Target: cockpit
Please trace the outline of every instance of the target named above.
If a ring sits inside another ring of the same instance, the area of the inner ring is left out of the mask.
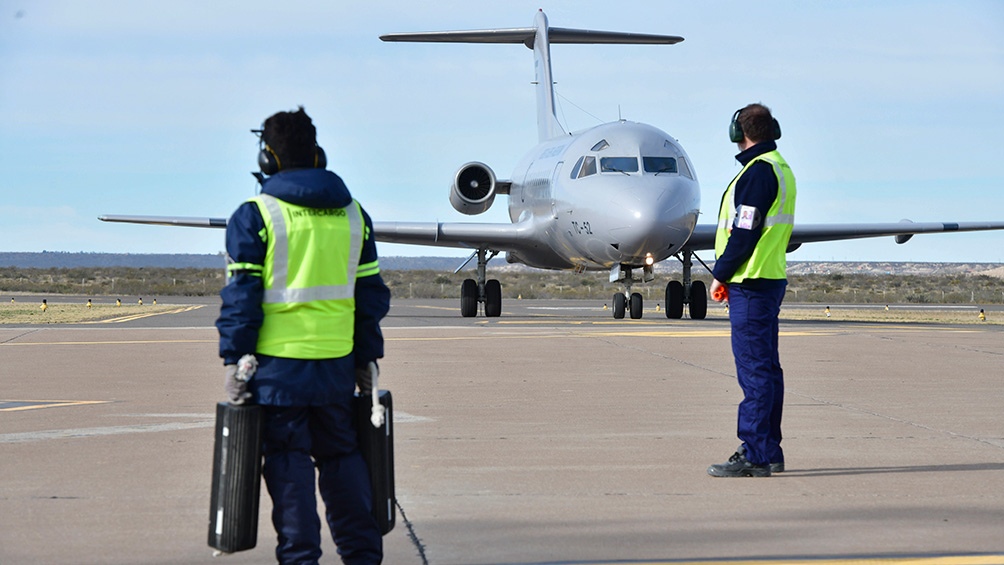
[[[632,156],[608,156],[598,157],[591,155],[585,155],[580,157],[572,168],[570,175],[570,179],[580,179],[598,174],[630,174],[639,172],[639,158]],[[681,174],[693,180],[693,176],[683,157],[659,156],[642,156],[640,164],[642,173],[658,175],[663,174]],[[604,139],[592,146],[591,150],[597,152],[608,148],[609,144]]]

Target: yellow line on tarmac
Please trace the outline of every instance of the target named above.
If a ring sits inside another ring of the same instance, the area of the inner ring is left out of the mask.
[[[582,565],[766,565],[1001,565],[1004,561],[1004,553],[994,555],[954,555],[923,557],[874,557],[819,559],[809,558],[794,559],[750,560],[739,559],[735,560],[665,561],[627,561],[605,562],[587,562]],[[561,562],[566,565],[576,565],[569,562]]]
[[[460,309],[456,307],[445,307],[425,305],[412,305],[413,308],[426,309],[440,310],[449,311],[459,311]]]
[[[74,406],[98,404],[108,403],[112,401],[75,401],[53,400],[6,400],[0,399],[0,412],[7,412],[31,410],[44,408]]]
[[[593,338],[602,337],[661,337],[684,338],[714,338],[727,337],[731,334],[727,328],[720,330],[704,330],[684,331],[676,330],[602,331],[591,332],[571,330],[565,333],[547,333],[475,335],[447,336],[385,337],[385,341],[447,341],[480,340],[533,339]],[[829,336],[834,335],[838,332],[823,331],[798,331],[780,332],[781,337],[794,337]]]

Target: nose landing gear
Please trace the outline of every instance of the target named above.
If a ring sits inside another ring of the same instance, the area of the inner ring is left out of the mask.
[[[618,265],[611,269],[610,282],[622,281],[625,286],[625,292],[614,294],[613,299],[613,315],[615,319],[623,319],[626,313],[630,314],[630,319],[641,319],[643,315],[643,298],[641,293],[631,293],[631,287],[634,282],[649,282],[654,280],[653,266],[647,265],[642,267],[642,276],[641,280],[633,278],[631,266]]]
[[[685,305],[689,307],[690,318],[696,320],[706,319],[708,302],[707,285],[701,280],[692,281],[693,251],[681,251],[682,255],[677,255],[683,266],[683,281],[669,281],[665,290],[666,317],[670,319],[679,319],[683,317]],[[614,294],[613,299],[613,315],[615,319],[623,319],[628,312],[632,319],[641,319],[643,310],[643,299],[640,293],[631,293],[631,285],[636,282],[649,282],[654,279],[653,269],[650,265],[643,267],[643,275],[641,280],[632,277],[632,267],[617,264],[611,271],[610,282],[622,281],[625,286],[625,292]]]

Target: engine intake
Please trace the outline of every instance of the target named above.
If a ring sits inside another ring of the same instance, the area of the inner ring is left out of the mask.
[[[489,209],[493,203],[496,193],[496,177],[491,168],[481,162],[469,162],[459,168],[455,175],[450,194],[451,205],[458,211],[467,215],[481,214]]]

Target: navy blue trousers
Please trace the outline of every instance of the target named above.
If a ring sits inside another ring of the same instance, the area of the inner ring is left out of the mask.
[[[377,524],[371,513],[371,489],[365,462],[358,451],[352,404],[346,406],[336,405],[308,407],[264,406],[263,453],[264,457],[263,474],[273,505],[272,522],[278,534],[276,557],[281,564],[316,564],[321,555],[321,529],[315,491],[315,465],[317,470],[316,482],[326,509],[326,519],[342,560],[346,564],[376,564],[382,561],[382,537]]]
[[[738,409],[737,435],[743,443],[747,460],[758,465],[783,462],[781,425],[784,390],[783,373],[778,356],[778,314],[787,283],[772,288],[752,289],[735,285],[729,286],[729,299],[732,346],[739,384],[745,396]]]

